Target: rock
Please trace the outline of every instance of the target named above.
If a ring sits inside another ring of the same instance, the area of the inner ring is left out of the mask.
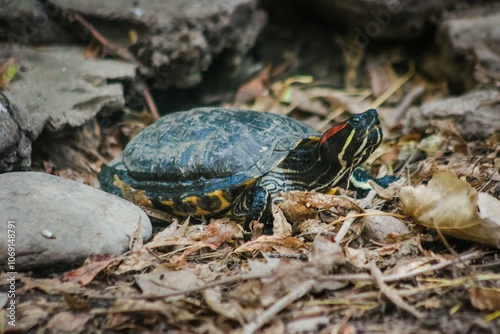
[[[365,242],[373,241],[381,243],[387,243],[390,241],[388,239],[389,235],[397,236],[406,234],[410,232],[409,228],[401,221],[395,217],[387,216],[376,216],[365,216],[365,225],[362,233],[362,237]],[[374,212],[381,212],[376,210],[366,210],[367,213]]]
[[[427,130],[431,120],[450,120],[454,125],[456,130],[465,138],[485,138],[495,131],[500,129],[500,106],[499,102],[500,94],[497,90],[491,90],[478,90],[472,91],[464,95],[431,102],[425,104],[418,108],[414,108],[410,109],[402,123],[404,124],[404,132],[421,132]]]
[[[207,70],[215,58],[224,51],[225,59],[232,58],[234,66],[238,66],[239,59],[255,44],[258,34],[266,22],[264,12],[256,9],[256,0],[172,0],[168,1],[158,0],[141,1],[127,0],[108,1],[94,0],[83,1],[73,0],[62,1],[42,0],[47,8],[57,8],[62,14],[61,22],[73,28],[79,36],[88,39],[88,33],[82,33],[81,25],[64,13],[78,13],[93,24],[101,33],[112,41],[128,47],[130,43],[130,31],[137,32],[137,39],[129,48],[141,62],[152,70],[154,78],[148,83],[150,89],[165,89],[171,87],[186,88],[195,86],[201,82],[203,72]]]
[[[129,202],[118,197],[111,195],[92,187],[69,180],[43,173],[25,172],[14,172],[0,175],[0,206],[2,210],[0,214],[0,250],[0,266],[6,268],[7,256],[7,227],[9,221],[13,221],[15,236],[15,269],[7,268],[11,271],[22,271],[37,268],[50,268],[78,264],[92,254],[121,254],[128,249],[129,239],[140,221],[142,237],[146,239],[152,235],[152,227],[149,219],[143,211]]]
[[[44,130],[51,134],[81,126],[101,111],[113,111],[121,109],[124,104],[123,87],[120,81],[131,81],[135,76],[135,66],[121,61],[85,59],[85,49],[81,47],[46,47],[34,48],[15,46],[16,47],[2,46],[0,50],[0,58],[15,57],[19,65],[18,73],[4,94],[7,99],[0,97],[0,154],[0,172],[10,171],[16,168],[29,167],[31,163],[31,144]]]
[[[67,43],[72,41],[73,37],[58,26],[51,18],[55,14],[44,10],[37,0],[0,0],[0,37],[0,41],[4,41],[17,44],[27,44],[36,45],[52,43]]]
[[[432,74],[438,73],[447,79],[451,93],[461,93],[469,91],[478,85],[493,87],[498,87],[500,83],[500,6],[492,13],[478,13],[472,17],[453,18],[442,22],[438,30],[435,43],[440,50],[438,60],[433,68],[427,70]]]
[[[428,27],[430,22],[450,5],[454,2],[450,0],[433,1],[433,0],[402,1],[384,0],[356,0],[352,1],[332,0],[301,0],[309,9],[317,13],[333,23],[349,27],[362,47],[366,47],[371,40],[406,40],[413,39],[423,34],[424,30]]]

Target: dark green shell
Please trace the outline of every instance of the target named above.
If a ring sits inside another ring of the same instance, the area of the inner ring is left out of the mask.
[[[303,139],[321,136],[314,129],[290,118],[271,113],[234,109],[212,108],[200,108],[166,115],[145,129],[129,142],[121,156],[109,165],[123,172],[117,175],[131,186],[157,193],[162,192],[171,196],[192,194],[199,195],[221,189],[230,189],[256,179],[270,171],[282,162],[287,156]]]

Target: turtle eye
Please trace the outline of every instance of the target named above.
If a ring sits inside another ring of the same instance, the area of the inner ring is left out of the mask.
[[[349,121],[350,125],[354,128],[359,128],[363,126],[363,121],[361,117],[356,115],[354,115]]]

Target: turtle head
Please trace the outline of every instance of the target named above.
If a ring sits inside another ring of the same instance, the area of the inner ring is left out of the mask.
[[[319,152],[321,161],[328,161],[333,164],[337,163],[344,168],[350,168],[355,167],[364,162],[380,144],[382,140],[382,132],[376,109],[370,109],[360,114],[355,114],[346,121],[338,124],[326,131],[321,137],[319,144]]]

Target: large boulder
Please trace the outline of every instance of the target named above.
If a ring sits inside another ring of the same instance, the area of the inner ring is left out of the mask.
[[[454,93],[461,93],[479,86],[499,87],[500,83],[500,5],[495,8],[488,12],[476,11],[463,17],[451,18],[443,21],[439,27],[436,37],[436,46],[439,50],[438,60],[435,64],[435,68],[430,68],[429,72],[433,74],[439,73],[443,77],[447,79],[450,90]]]
[[[20,271],[38,268],[54,268],[78,264],[92,254],[121,254],[128,250],[130,239],[136,230],[140,230],[140,234],[145,240],[152,235],[152,227],[149,219],[143,211],[128,201],[86,185],[44,173],[24,172],[14,172],[0,175],[0,235],[4,236],[0,240],[0,266],[5,268],[8,262],[13,263],[13,267],[9,267],[7,271]],[[8,254],[7,249],[8,245],[13,246],[14,253]]]
[[[406,40],[413,39],[423,34],[424,30],[454,1],[450,0],[441,0],[439,1],[431,0],[395,1],[391,0],[353,0],[349,1],[337,0],[300,0],[311,10],[317,13],[333,23],[348,27],[362,44],[365,44],[372,40]]]
[[[138,60],[153,73],[142,73],[153,76],[148,84],[150,89],[165,89],[170,87],[187,88],[199,84],[202,80],[202,75],[223,51],[226,59],[232,58],[233,65],[238,66],[239,59],[255,44],[258,35],[266,21],[264,12],[256,9],[256,0],[151,0],[139,2],[132,0],[119,0],[113,1],[91,0],[84,1],[74,0],[59,1],[51,0],[42,0],[49,13],[53,12],[59,22],[73,29],[80,38],[88,39],[89,34],[74,17],[75,12],[93,25],[97,30],[111,41],[129,48]],[[137,37],[131,40],[131,34]]]
[[[72,41],[73,37],[58,26],[46,12],[37,0],[0,0],[0,42],[7,42],[13,44],[25,44],[36,45],[52,43],[67,43]]]

